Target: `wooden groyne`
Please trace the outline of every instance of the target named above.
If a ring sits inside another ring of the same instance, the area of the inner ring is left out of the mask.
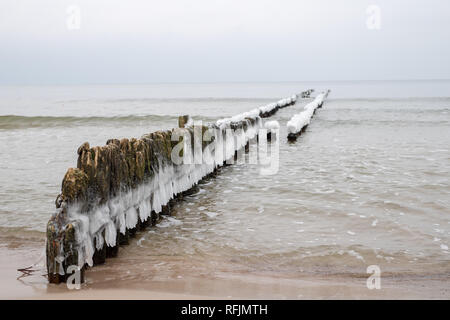
[[[85,269],[105,262],[107,258],[117,256],[120,245],[126,245],[136,232],[156,224],[162,214],[169,214],[171,204],[197,188],[197,183],[202,179],[212,175],[241,149],[247,147],[250,140],[258,138],[258,131],[262,126],[262,119],[273,115],[280,109],[296,103],[297,95],[276,102],[229,118],[221,119],[213,124],[194,126],[188,116],[180,116],[178,128],[146,134],[139,139],[109,139],[105,146],[92,147],[86,142],[78,148],[77,168],[69,168],[62,182],[61,192],[55,200],[56,210],[47,224],[46,258],[49,283],[63,283],[74,271],[74,265],[81,274],[81,282],[83,282]],[[201,150],[202,157],[201,161],[196,161],[194,150]],[[194,138],[197,134],[202,137],[200,143]],[[210,146],[213,141],[215,146],[213,155]],[[209,139],[203,139],[209,134]]]
[[[260,117],[262,118],[266,118],[271,116],[275,114],[278,110],[294,104],[295,103],[297,99],[297,95],[294,95],[290,97],[285,99],[279,100],[278,102],[266,105],[268,106],[259,107]],[[301,95],[303,97],[305,92],[302,92]],[[310,89],[306,92],[308,92],[312,89]]]
[[[330,90],[326,91],[326,92],[318,94],[314,100],[306,105],[303,111],[293,116],[287,124],[288,134],[287,139],[292,142],[296,141],[297,137],[301,135],[301,133],[305,131],[317,109],[322,108],[324,101],[327,97],[330,91]]]

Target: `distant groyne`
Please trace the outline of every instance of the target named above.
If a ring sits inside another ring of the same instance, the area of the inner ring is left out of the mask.
[[[222,119],[213,124],[194,126],[188,116],[180,116],[178,128],[146,134],[139,139],[109,139],[104,146],[91,147],[87,141],[78,148],[77,167],[68,169],[62,181],[61,192],[55,200],[56,210],[47,224],[46,262],[49,282],[58,283],[66,281],[68,276],[78,270],[83,283],[85,269],[105,262],[107,258],[117,256],[120,245],[126,245],[137,232],[157,223],[161,214],[170,214],[170,205],[195,189],[199,180],[217,173],[217,168],[221,167],[239,151],[247,147],[250,140],[258,138],[258,131],[262,126],[262,119],[275,114],[279,109],[295,104],[298,95],[228,118]],[[180,163],[177,159],[195,160],[195,149],[199,149],[207,161],[185,161]],[[200,144],[193,138],[198,134],[203,138],[209,135],[209,139],[202,139]],[[213,141],[216,153],[212,154],[210,147]],[[309,96],[309,92],[302,92],[301,96]]]
[[[303,111],[293,116],[287,124],[288,133],[287,137],[288,141],[294,142],[301,133],[305,131],[309,124],[313,116],[318,108],[322,108],[324,101],[327,97],[330,91],[330,90],[326,91],[326,92],[318,94],[313,101],[309,103],[304,107]]]

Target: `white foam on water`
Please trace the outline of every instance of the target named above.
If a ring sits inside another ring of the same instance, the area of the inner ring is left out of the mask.
[[[158,228],[164,228],[181,225],[182,223],[183,222],[175,218],[171,217],[167,217],[163,219],[163,221],[158,224],[157,225]]]
[[[208,216],[208,217],[213,218],[217,216],[219,214],[216,212],[208,212],[210,211],[204,213]]]

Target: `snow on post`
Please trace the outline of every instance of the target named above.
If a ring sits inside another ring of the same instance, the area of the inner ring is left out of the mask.
[[[267,121],[264,125],[265,129],[267,129],[267,141],[271,141],[273,136],[277,134],[277,132],[279,132],[280,125],[279,125],[278,121]]]
[[[294,104],[297,100],[297,95],[291,95],[293,96],[283,99],[282,99],[274,103],[271,103],[262,107],[258,108],[261,118],[265,118],[269,117],[273,115],[280,109]],[[303,93],[300,94],[303,95]]]
[[[328,96],[329,90],[325,93],[318,94],[314,100],[306,105],[301,113],[294,115],[287,124],[288,136],[288,141],[295,141],[298,136],[306,129],[310,122],[317,108],[321,108],[323,104],[325,98]]]

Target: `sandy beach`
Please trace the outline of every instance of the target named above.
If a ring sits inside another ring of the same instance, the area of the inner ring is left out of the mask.
[[[366,286],[367,274],[340,274],[320,275],[303,274],[218,272],[209,274],[193,274],[189,271],[184,273],[181,267],[176,274],[155,274],[149,271],[145,278],[135,279],[122,268],[132,259],[139,259],[124,250],[118,258],[108,260],[107,265],[98,266],[86,272],[86,283],[78,290],[69,290],[65,284],[56,285],[47,283],[42,265],[36,265],[34,274],[27,276],[16,270],[31,265],[42,257],[44,239],[34,238],[32,242],[17,238],[6,246],[0,247],[0,265],[2,289],[0,293],[0,299],[64,300],[78,299],[165,300],[246,299],[445,299],[450,298],[450,291],[446,283],[446,276],[406,275],[387,275],[382,277],[382,290],[369,290]]]

